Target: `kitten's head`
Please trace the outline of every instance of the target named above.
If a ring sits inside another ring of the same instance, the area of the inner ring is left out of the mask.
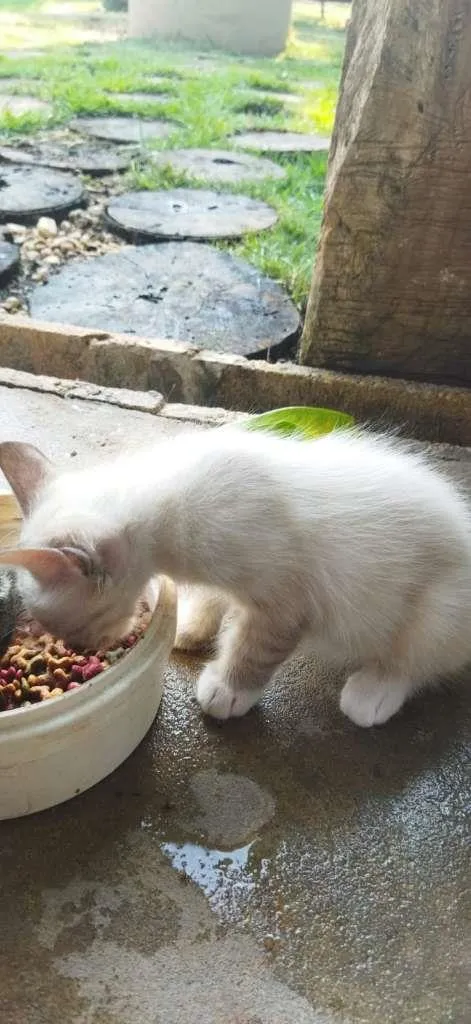
[[[48,631],[78,648],[99,648],[103,643],[123,636],[129,626],[143,582],[132,572],[132,546],[125,530],[117,531],[103,511],[96,511],[93,499],[87,492],[86,485],[90,480],[85,471],[59,474],[51,462],[31,445],[8,442],[0,445],[0,465],[13,490],[22,510],[24,518],[19,549],[0,552],[0,562],[25,570],[22,591],[28,611]],[[96,483],[98,497],[100,480],[98,474]]]

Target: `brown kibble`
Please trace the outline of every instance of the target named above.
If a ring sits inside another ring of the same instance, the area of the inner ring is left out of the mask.
[[[54,674],[59,669],[65,672],[69,672],[74,662],[72,658],[68,656],[58,657],[60,658],[48,657],[48,670]]]
[[[59,659],[65,657],[65,648],[64,644],[60,641],[56,641],[52,642],[49,641],[47,645],[48,649],[47,653],[51,656]]]
[[[38,702],[42,699],[41,692],[42,688],[36,685],[30,687],[29,695],[29,699],[33,702]]]
[[[24,672],[28,670],[29,666],[29,659],[25,658],[23,654],[18,654],[11,658],[10,659],[10,663],[15,667],[23,671]]]
[[[29,674],[27,677],[27,680],[30,686],[40,686],[49,684],[50,678],[47,672],[46,672],[37,676],[33,674]]]
[[[59,683],[63,684],[63,689],[67,686],[70,680],[70,679],[66,671],[62,668],[55,668],[52,673],[55,680]]]
[[[22,649],[21,645],[12,645],[8,650],[2,657],[1,662],[6,665],[11,663],[13,657],[17,655]]]
[[[38,653],[30,660],[29,667],[29,672],[36,675],[40,675],[47,671],[47,664],[45,659],[44,654]]]

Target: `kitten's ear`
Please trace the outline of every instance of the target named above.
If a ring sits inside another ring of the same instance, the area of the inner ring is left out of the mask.
[[[5,442],[0,444],[0,467],[8,481],[16,497],[24,515],[28,516],[36,500],[46,483],[55,473],[53,465],[34,445],[18,442]]]
[[[19,549],[0,551],[0,564],[27,570],[36,578],[39,583],[50,586],[63,585],[72,582],[85,574],[74,556],[70,557],[68,553],[54,548],[38,549]]]

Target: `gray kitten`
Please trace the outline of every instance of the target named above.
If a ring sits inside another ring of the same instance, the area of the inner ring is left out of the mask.
[[[22,600],[18,584],[17,575],[14,570],[1,568],[0,571],[0,656],[4,654],[11,642],[13,638],[18,618],[23,606]]]

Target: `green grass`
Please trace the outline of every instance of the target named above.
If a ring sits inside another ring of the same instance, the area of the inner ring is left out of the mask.
[[[228,148],[227,136],[253,128],[277,128],[328,133],[332,130],[344,42],[343,22],[349,11],[345,5],[327,4],[327,20],[320,22],[320,4],[297,4],[287,51],[275,59],[251,59],[210,51],[211,70],[204,71],[204,61],[197,61],[198,51],[188,47],[146,45],[117,39],[99,44],[90,39],[90,11],[96,4],[95,0],[75,0],[75,17],[57,22],[47,14],[48,0],[9,0],[0,7],[0,32],[2,36],[2,18],[20,32],[22,46],[36,47],[46,31],[40,18],[45,18],[49,44],[43,56],[11,60],[0,56],[0,93],[2,76],[19,76],[22,82],[17,91],[32,93],[52,102],[52,115],[0,116],[0,136],[9,137],[34,132],[40,127],[65,125],[74,115],[141,111],[144,116],[167,116],[175,121],[175,133],[156,148],[191,147]],[[240,186],[235,190],[269,202],[278,211],[279,221],[273,230],[249,237],[229,248],[284,284],[302,309],[306,300],[322,214],[322,200],[326,168],[326,154],[274,158],[287,170],[287,179]],[[169,188],[183,183],[205,188],[205,184],[139,160],[127,174],[124,182],[131,188]],[[148,102],[133,108],[114,99],[111,93],[149,90],[170,93],[166,104]],[[275,98],[257,97],[257,90],[300,93],[302,104],[285,106]],[[102,19],[109,37],[110,25],[122,26],[119,16]],[[145,75],[168,75],[166,82],[149,84]],[[82,22],[77,12],[81,9],[85,12]]]

